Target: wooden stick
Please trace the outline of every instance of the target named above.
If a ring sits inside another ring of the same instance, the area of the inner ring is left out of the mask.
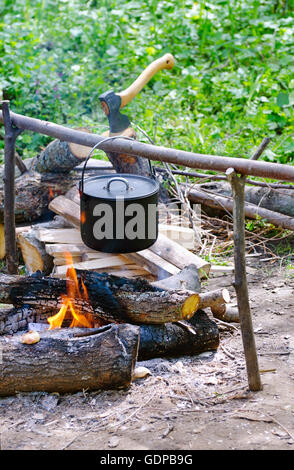
[[[15,152],[15,161],[16,165],[18,168],[21,174],[25,173],[27,171],[27,167],[26,166],[17,152]]]
[[[5,130],[5,138],[4,136],[5,144],[4,155],[5,159],[4,182],[4,219],[5,241],[6,257],[8,273],[14,274],[18,273],[17,251],[16,244],[15,221],[15,148],[16,132],[12,125],[9,107],[9,100],[2,101],[2,111]]]
[[[226,170],[226,175],[231,185],[233,194],[234,202],[233,214],[234,220],[234,252],[235,274],[235,281],[234,286],[236,291],[242,337],[246,363],[249,387],[250,390],[255,391],[262,390],[262,386],[259,371],[251,314],[250,309],[246,272],[245,249],[245,230],[244,226],[245,222],[244,209],[244,196],[245,178],[242,176],[238,176],[233,168]]]
[[[193,168],[218,171],[224,172],[233,165],[236,170],[241,174],[246,174],[288,181],[294,181],[294,166],[268,162],[252,161],[242,158],[235,158],[212,155],[199,154],[176,149],[166,148],[140,142],[121,139],[116,140],[106,142],[101,145],[101,149],[106,152],[114,152],[118,153],[144,157],[152,160],[172,163]],[[51,136],[63,140],[91,147],[104,140],[102,136],[83,132],[71,129],[52,123],[28,117],[15,113],[11,113],[12,123],[21,129],[25,129]],[[0,121],[3,121],[3,114],[0,110]]]
[[[265,149],[268,145],[271,139],[267,137],[265,138],[264,138],[259,146],[250,159],[251,160],[258,160],[258,159],[261,155]]]
[[[200,178],[209,180],[214,181],[214,180],[227,181],[226,176],[218,174],[210,174],[195,172],[176,170],[171,170],[172,174],[186,176],[192,178]],[[294,185],[292,184],[287,185],[280,183],[269,183],[255,180],[247,179],[245,183],[255,186],[264,187],[276,189],[294,189]],[[155,167],[156,172],[162,173],[166,173],[168,171],[164,168],[160,167]]]

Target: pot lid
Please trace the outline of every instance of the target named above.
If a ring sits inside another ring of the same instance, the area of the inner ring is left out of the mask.
[[[122,174],[118,174],[104,175],[89,178],[84,181],[84,189],[83,191],[87,196],[98,197],[103,199],[114,200],[118,198],[122,198],[128,200],[143,198],[153,195],[159,191],[159,185],[156,180],[143,176],[132,174]]]

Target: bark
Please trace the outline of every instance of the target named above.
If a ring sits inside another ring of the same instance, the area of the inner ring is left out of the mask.
[[[61,173],[70,171],[82,161],[86,159],[90,151],[88,147],[62,141],[56,139],[49,144],[34,160],[32,166],[33,170],[40,173]],[[79,129],[80,131],[87,132],[91,132],[87,129]]]
[[[147,144],[140,142],[129,141],[121,139],[102,143],[104,144],[99,147],[107,153],[112,152],[144,157],[152,160],[172,163],[192,168],[219,171],[224,172],[229,168],[234,166],[235,170],[241,174],[264,177],[288,181],[294,181],[294,168],[289,165],[259,161],[249,161],[243,158],[234,158],[212,155],[208,155],[184,151]],[[71,129],[52,123],[28,117],[15,113],[11,113],[12,123],[20,129],[25,129],[51,136],[58,139],[79,144],[85,146],[92,147],[104,139],[102,136],[87,133]],[[0,111],[0,121],[3,121],[3,115]]]
[[[88,302],[75,299],[75,303],[81,308],[81,313],[92,315],[94,320],[106,322],[125,322],[139,324],[158,324],[177,321],[183,319],[191,318],[197,309],[199,302],[199,295],[190,291],[178,290],[172,292],[163,290],[153,286],[145,280],[138,279],[134,280],[122,278],[104,273],[95,273],[87,271],[81,271],[79,275],[87,289],[89,298]],[[0,279],[0,303],[12,304],[18,308],[25,306],[32,307],[37,311],[48,312],[48,316],[57,313],[61,306],[61,300],[60,296],[66,294],[66,280],[34,276],[9,276],[1,274]]]
[[[281,186],[278,190],[268,187],[259,188],[245,185],[245,202],[256,205],[256,206],[286,215],[294,218],[294,194],[293,189],[283,189]],[[206,190],[211,191],[221,196],[227,196],[232,197],[232,193],[230,185],[227,183],[204,183],[206,184],[194,186],[193,189]]]
[[[4,223],[5,241],[6,259],[7,269],[10,274],[16,274],[18,271],[18,265],[15,228],[15,200],[14,196],[15,192],[15,142],[17,134],[17,130],[13,127],[10,115],[9,105],[9,101],[2,101],[2,109],[5,131],[4,142],[5,140],[4,153],[5,166],[4,169],[3,196],[3,209],[4,213],[3,217]]]
[[[234,231],[234,247],[235,285],[242,337],[248,377],[249,389],[253,391],[258,391],[262,389],[255,343],[250,307],[246,274],[245,246],[244,211],[244,195],[245,177],[240,177],[236,174],[235,170],[231,168],[226,173],[228,179],[231,185],[234,199],[233,217]]]
[[[294,218],[275,212],[257,206],[252,204],[246,203],[244,206],[244,216],[247,218],[253,219],[255,220],[259,218],[266,220],[273,225],[278,226],[284,229],[294,231]],[[199,203],[205,206],[219,210],[224,210],[228,211],[232,213],[234,204],[232,199],[227,198],[222,196],[207,193],[203,191],[197,191],[193,189],[188,193],[188,197],[191,202],[195,203]]]
[[[144,325],[140,326],[140,342],[138,360],[146,360],[151,358],[168,356],[169,357],[198,354],[207,351],[213,351],[217,349],[219,345],[219,333],[218,328],[215,322],[209,319],[203,311],[199,310],[191,320],[174,323],[168,323],[164,325]]]
[[[81,329],[63,329],[40,332],[41,340],[37,343],[29,345],[20,343],[20,335],[3,338],[0,342],[2,354],[2,361],[0,365],[0,395],[5,396],[21,392],[43,391],[65,393],[85,390],[109,389],[124,388],[129,386],[132,376],[137,355],[139,339],[139,327],[132,325],[126,324],[122,325],[110,325],[96,330],[96,335],[84,336],[77,336],[81,334]]]

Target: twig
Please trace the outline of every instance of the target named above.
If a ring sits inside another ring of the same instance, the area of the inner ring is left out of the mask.
[[[255,152],[250,159],[251,160],[257,160],[261,155],[268,145],[271,139],[267,137],[265,138],[264,138],[259,146]]]
[[[229,358],[234,359],[235,359],[235,356],[228,351],[227,350],[223,345],[220,345],[220,347]]]
[[[233,329],[239,332],[239,330],[236,326],[232,325],[229,323],[225,322],[222,320],[215,318],[214,319],[214,320],[216,323],[221,324],[228,327],[228,328]]]
[[[113,423],[112,425],[109,425],[109,429],[110,428],[117,426],[116,427],[121,425],[128,421],[135,415],[144,407],[154,398],[154,394],[152,394],[146,402],[145,402],[132,413],[124,419],[117,423]]]

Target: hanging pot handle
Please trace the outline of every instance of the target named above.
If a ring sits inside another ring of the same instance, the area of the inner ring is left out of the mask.
[[[84,176],[87,164],[94,151],[95,150],[99,148],[99,146],[108,141],[118,139],[122,139],[129,140],[133,141],[135,139],[125,136],[111,136],[102,140],[95,145],[90,151],[86,159],[83,167],[82,174],[80,182],[79,187],[80,196],[82,196],[84,192]]]

